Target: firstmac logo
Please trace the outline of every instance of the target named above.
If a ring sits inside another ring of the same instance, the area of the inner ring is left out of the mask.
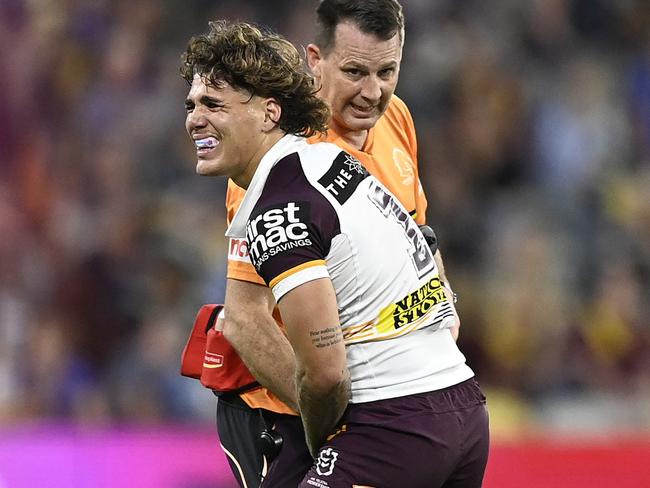
[[[264,262],[271,257],[289,249],[312,245],[309,235],[307,224],[309,213],[309,204],[305,202],[288,202],[288,203],[267,208],[250,220],[247,225],[247,238],[251,260],[258,270]]]

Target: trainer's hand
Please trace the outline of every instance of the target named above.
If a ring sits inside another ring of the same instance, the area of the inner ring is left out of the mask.
[[[454,325],[450,328],[454,340],[458,340],[460,325],[460,319],[455,306],[455,298],[451,301],[451,296],[455,296],[450,287],[448,282],[444,282],[444,269],[442,265],[442,261],[439,253],[438,252],[438,239],[433,229],[427,225],[420,225],[419,227],[437,262],[441,274],[441,278],[445,284],[444,286],[450,297],[450,302],[454,315]]]

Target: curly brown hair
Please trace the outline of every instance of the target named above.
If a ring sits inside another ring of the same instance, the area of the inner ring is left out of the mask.
[[[215,86],[221,86],[225,81],[234,88],[246,90],[252,97],[256,95],[276,99],[282,109],[279,124],[280,128],[287,133],[307,136],[326,131],[330,113],[327,104],[315,95],[317,90],[312,77],[306,70],[302,59],[297,50],[289,41],[270,31],[264,31],[250,24],[242,22],[233,23],[223,20],[209,22],[210,30],[208,34],[192,37],[185,52],[182,56],[181,76],[190,84],[197,73]]]

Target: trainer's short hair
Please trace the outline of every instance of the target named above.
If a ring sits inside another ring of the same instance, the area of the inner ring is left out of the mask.
[[[363,33],[372,34],[382,40],[388,40],[396,34],[400,35],[400,41],[404,41],[404,18],[401,4],[394,0],[322,0],[317,9],[317,15],[315,43],[326,55],[334,47],[336,27],[341,23],[346,21],[354,23]]]
[[[287,40],[269,30],[263,30],[245,22],[233,23],[223,20],[208,23],[210,28],[208,34],[192,37],[181,59],[181,75],[190,85],[196,73],[215,86],[221,86],[226,82],[235,89],[247,91],[252,97],[256,96],[275,98],[282,108],[279,123],[280,128],[287,133],[309,136],[326,130],[329,117],[329,107],[316,95],[317,89],[312,76],[306,70],[303,60],[295,47]]]

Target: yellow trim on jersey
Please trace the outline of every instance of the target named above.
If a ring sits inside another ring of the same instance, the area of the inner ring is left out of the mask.
[[[343,334],[344,342],[353,337],[356,339],[357,336],[364,335],[368,333],[374,334],[374,321],[369,321],[358,325],[354,325],[348,326],[343,330]]]
[[[311,267],[320,266],[326,266],[326,260],[314,260],[301,264],[290,269],[280,274],[270,281],[269,286],[272,289],[276,284],[290,276],[298,272]]]
[[[428,324],[431,315],[434,311],[429,311],[423,316],[407,325],[391,331],[380,332],[374,327],[361,334],[354,335],[346,340],[344,334],[344,340],[347,344],[364,341],[384,340],[389,339],[403,335],[419,328],[420,326]]]
[[[402,299],[383,308],[374,321],[369,321],[358,325],[346,326],[343,331],[344,343],[349,344],[364,341],[382,340],[389,339],[403,335],[430,323],[431,317],[439,312],[441,303],[449,301],[439,277],[435,276],[416,290],[406,295]]]

